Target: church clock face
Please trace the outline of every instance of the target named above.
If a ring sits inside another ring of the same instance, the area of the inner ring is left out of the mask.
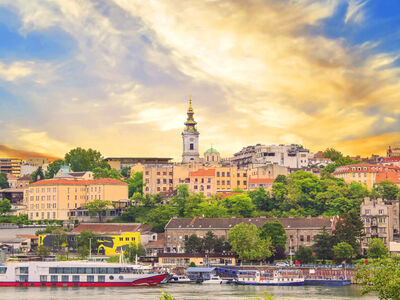
[[[190,138],[190,142],[193,142],[194,140],[194,138]]]

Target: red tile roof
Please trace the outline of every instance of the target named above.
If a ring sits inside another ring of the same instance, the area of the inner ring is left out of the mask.
[[[158,233],[157,236],[157,240],[155,241],[150,240],[147,245],[146,248],[163,248],[165,244],[165,233]]]
[[[140,223],[82,223],[71,232],[76,233],[80,233],[83,231],[91,231],[95,234],[119,234],[127,232],[135,232],[140,231],[141,225]]]
[[[383,162],[393,162],[400,161],[400,157],[392,157],[388,158],[384,158]]]
[[[30,184],[30,186],[35,185],[80,185],[101,184],[117,184],[128,185],[125,182],[111,178],[101,178],[103,179],[85,180],[78,180],[70,179],[72,180],[64,179],[53,179],[41,180],[34,183]]]
[[[225,198],[230,196],[243,194],[245,192],[225,192],[227,193],[223,193],[221,197],[224,199]]]
[[[267,178],[250,178],[249,181],[250,184],[271,184],[273,183],[275,179]]]
[[[358,172],[362,173],[366,172],[370,173],[389,172],[395,172],[400,173],[400,167],[382,165],[370,164],[354,164],[352,165],[347,165],[338,167],[333,174],[336,175],[336,174],[351,173],[358,173]],[[364,168],[368,168],[365,171]],[[352,169],[354,166],[355,170]]]
[[[378,183],[379,183],[382,181],[387,181],[385,180],[391,181],[397,184],[400,184],[400,175],[396,173],[392,172],[380,172],[382,173],[378,173],[376,176],[375,182]]]
[[[206,176],[210,177],[211,176],[215,176],[215,169],[198,169],[200,170],[190,172],[190,176]]]

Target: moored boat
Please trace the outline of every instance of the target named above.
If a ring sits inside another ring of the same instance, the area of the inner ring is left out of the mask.
[[[97,262],[75,261],[66,261],[62,262],[26,262],[10,263],[0,267],[0,286],[41,286],[70,287],[103,287],[126,286],[156,286],[162,282],[168,275],[168,273],[153,273],[150,267],[139,265],[135,265],[111,263]]]
[[[297,271],[293,270],[277,270],[272,273],[262,272],[255,270],[241,270],[237,272],[237,276],[233,282],[240,285],[257,285],[290,286],[297,286],[304,285],[305,280],[301,273]]]
[[[184,275],[173,275],[168,281],[168,283],[190,283],[195,281],[189,280],[191,279]]]

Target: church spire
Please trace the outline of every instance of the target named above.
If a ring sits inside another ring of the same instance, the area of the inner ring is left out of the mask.
[[[192,100],[190,95],[189,103],[189,107],[187,113],[187,119],[185,123],[184,122],[185,126],[186,124],[185,131],[189,132],[193,132],[197,133],[197,131],[196,127],[197,121],[196,123],[193,117],[194,113],[194,111],[192,105]]]

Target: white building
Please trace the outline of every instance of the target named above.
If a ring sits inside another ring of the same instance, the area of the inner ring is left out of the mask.
[[[190,98],[190,104],[187,113],[187,120],[184,124],[186,125],[185,130],[182,132],[183,144],[182,162],[184,163],[195,162],[200,162],[199,151],[199,133],[196,128],[197,121],[195,122],[193,117],[194,113]]]

